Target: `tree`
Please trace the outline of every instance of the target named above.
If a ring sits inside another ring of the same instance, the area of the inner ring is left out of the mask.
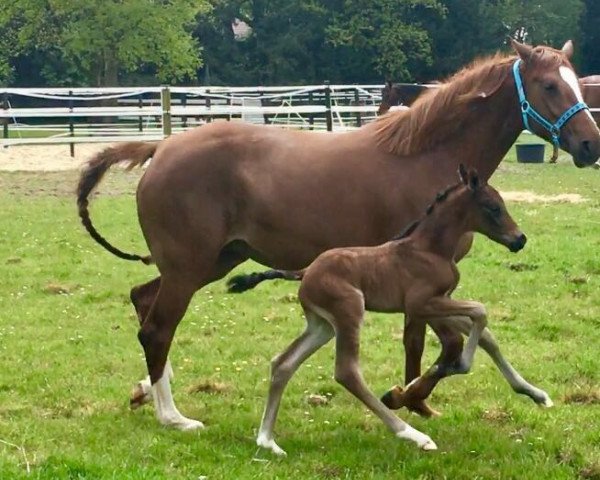
[[[600,74],[600,34],[598,27],[600,24],[600,3],[596,0],[586,0],[581,22],[582,26],[582,70],[584,74]]]
[[[337,47],[348,46],[362,61],[362,70],[375,71],[382,77],[405,81],[419,78],[427,65],[431,65],[433,61],[431,37],[427,27],[437,19],[443,18],[446,9],[439,0],[372,0],[368,2],[361,0],[343,0],[341,7],[335,14],[332,23],[328,29],[328,41]]]
[[[10,32],[15,41],[10,50],[5,50],[0,60],[0,68],[19,55],[42,53],[57,64],[59,71],[52,71],[51,65],[44,74],[59,81],[63,71],[68,68],[77,70],[87,83],[102,86],[113,86],[118,84],[119,72],[131,72],[150,66],[154,68],[159,81],[171,81],[194,76],[197,69],[201,64],[201,48],[191,34],[197,16],[208,13],[210,6],[207,0],[162,0],[105,0],[101,2],[80,0],[4,0],[7,4],[0,12],[0,31]]]

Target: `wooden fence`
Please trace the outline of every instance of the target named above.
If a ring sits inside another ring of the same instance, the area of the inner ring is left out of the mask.
[[[30,144],[70,144],[72,154],[76,143],[111,142],[138,140],[159,140],[171,134],[217,120],[242,120],[254,123],[271,124],[283,127],[331,131],[355,128],[373,119],[381,99],[381,85],[324,85],[273,87],[172,87],[108,88],[51,88],[47,89],[25,88],[0,88],[1,109],[0,118],[3,128],[1,143],[4,147]]]

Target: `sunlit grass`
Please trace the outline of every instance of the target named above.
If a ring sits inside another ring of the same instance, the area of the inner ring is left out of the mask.
[[[297,283],[275,282],[238,297],[226,293],[222,282],[199,291],[178,331],[171,355],[176,373],[173,392],[181,412],[204,421],[208,429],[192,434],[163,429],[154,418],[152,406],[130,413],[127,400],[131,385],[145,375],[143,358],[136,337],[136,322],[128,299],[129,287],[154,277],[154,268],[116,259],[93,242],[79,225],[72,195],[76,173],[0,173],[0,361],[0,440],[23,447],[22,451],[0,442],[0,479],[26,477],[26,457],[34,478],[198,479],[247,478],[403,478],[420,479],[499,478],[597,478],[600,474],[600,358],[600,264],[599,171],[574,169],[563,157],[558,165],[523,165],[505,161],[491,183],[503,190],[530,190],[541,194],[578,193],[588,200],[580,204],[509,204],[510,210],[530,239],[525,251],[515,255],[479,237],[469,258],[461,264],[462,283],[455,297],[482,301],[488,306],[490,324],[504,352],[525,377],[549,393],[557,405],[551,410],[538,409],[530,400],[514,394],[482,351],[477,354],[472,374],[443,381],[432,397],[431,404],[445,413],[442,418],[427,421],[400,411],[412,425],[430,434],[441,450],[426,454],[392,436],[385,427],[332,379],[332,345],[326,346],[302,367],[286,391],[277,428],[278,442],[290,455],[283,460],[257,450],[254,441],[265,399],[270,358],[284,348],[303,328],[302,312],[294,300]],[[375,392],[381,393],[403,378],[402,320],[399,315],[368,314],[361,353],[365,377]],[[122,249],[145,253],[132,198],[138,174],[114,172],[102,186],[99,198],[92,204],[92,214],[99,231]],[[325,406],[311,406],[306,400],[311,393],[330,394],[331,401]],[[439,352],[436,340],[428,336],[426,364]],[[220,382],[219,392],[195,392],[197,384]],[[238,271],[253,271],[259,266],[245,263]]]

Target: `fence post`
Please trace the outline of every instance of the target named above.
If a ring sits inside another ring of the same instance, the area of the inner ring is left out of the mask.
[[[163,137],[167,137],[171,135],[172,131],[171,118],[171,94],[170,90],[168,86],[163,86],[161,90],[161,96],[162,118],[162,125]]]
[[[73,116],[69,116],[69,127],[70,137],[74,137],[74,125]],[[70,156],[73,158],[75,154],[74,147],[74,143],[70,142]],[[68,103],[70,112],[73,112],[74,102],[72,98],[70,98]],[[73,92],[71,89],[69,92],[69,97],[73,97]]]
[[[362,118],[361,113],[360,111],[356,113],[356,125],[357,127],[361,127],[362,123]],[[358,88],[356,88],[354,94],[355,102],[356,106],[360,106],[360,100]]]
[[[324,81],[325,89],[325,105],[326,111],[325,113],[326,117],[326,121],[327,131],[331,132],[333,129],[333,122],[331,106],[332,106],[331,101],[331,90],[329,81]]]
[[[182,102],[182,107],[184,107],[184,114],[185,112],[186,112],[185,108],[187,105],[187,95],[188,94],[184,93],[182,99],[181,104]],[[184,129],[187,128],[187,117],[185,114],[181,117],[182,119],[182,126]]]
[[[314,128],[314,115],[311,113],[310,112],[308,116],[309,126],[310,124],[309,130],[313,130]],[[311,90],[308,94],[308,101],[310,106],[314,105],[313,104],[313,93]]]
[[[206,92],[207,96],[205,98],[205,105],[208,111],[209,110],[211,109],[211,99],[209,95],[210,93],[210,89],[207,89]],[[212,116],[208,115],[206,119],[206,122],[209,123],[212,121]]]
[[[138,128],[139,132],[142,132],[143,130],[143,117],[140,115],[138,118]],[[138,99],[138,106],[140,110],[141,113],[142,111],[143,105],[143,101],[142,94],[139,94]]]
[[[7,117],[3,119],[3,136],[6,140],[8,138],[9,132],[8,130],[9,118]],[[8,93],[4,91],[3,95],[2,106],[3,110],[8,110],[9,108]]]

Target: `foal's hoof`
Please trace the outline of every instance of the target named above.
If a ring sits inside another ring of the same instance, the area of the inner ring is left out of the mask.
[[[418,399],[413,399],[406,395],[406,391],[401,387],[397,385],[384,394],[381,399],[382,403],[392,410],[396,410],[405,407],[410,411],[417,413],[417,414],[426,418],[441,416],[441,413],[428,406],[424,400]]]
[[[130,409],[134,410],[152,401],[151,389],[142,382],[138,382],[134,387],[131,393],[130,400]]]
[[[257,445],[262,448],[269,450],[276,455],[281,456],[287,456],[287,453],[280,447],[277,444],[272,438],[268,438],[265,436],[259,434],[259,435],[256,441]]]
[[[535,400],[536,404],[544,408],[550,408],[554,406],[554,404],[550,397],[544,392],[543,391],[543,396],[541,396],[541,398]]]

